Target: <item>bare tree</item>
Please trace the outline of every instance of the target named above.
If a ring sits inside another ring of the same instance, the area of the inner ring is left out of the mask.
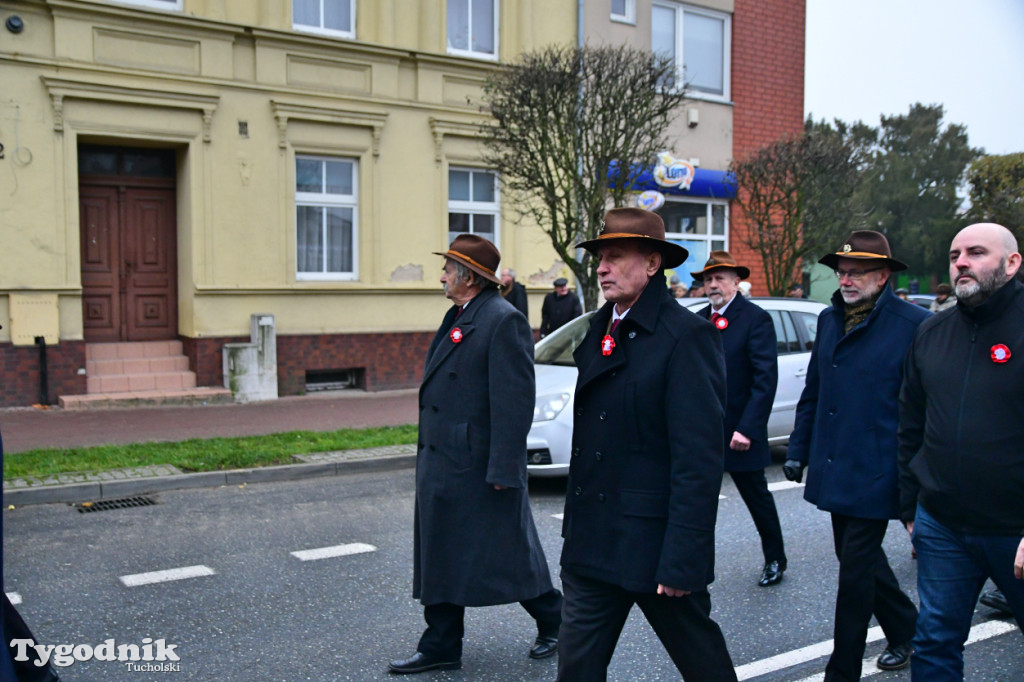
[[[494,123],[485,126],[486,162],[498,172],[517,221],[527,217],[546,231],[557,254],[573,271],[582,288],[587,310],[596,307],[598,288],[595,262],[587,252],[576,252],[575,243],[598,236],[608,206],[625,206],[640,173],[666,145],[665,132],[684,95],[673,60],[625,46],[603,47],[552,47],[522,55],[519,60],[496,71],[485,87],[485,102]]]
[[[761,255],[770,295],[783,296],[799,277],[800,269],[835,246],[863,218],[854,213],[852,200],[859,181],[861,161],[857,147],[845,130],[816,125],[809,121],[802,135],[785,137],[732,164],[738,190],[736,201],[749,222],[748,245]]]

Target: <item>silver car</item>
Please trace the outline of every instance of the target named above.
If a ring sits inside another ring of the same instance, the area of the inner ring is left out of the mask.
[[[535,348],[536,398],[533,423],[527,442],[528,474],[540,477],[564,476],[568,475],[572,434],[573,400],[578,371],[571,353],[585,337],[593,312],[580,316],[538,342]],[[753,302],[768,312],[774,323],[778,344],[779,382],[768,426],[769,444],[786,445],[793,429],[796,405],[804,387],[811,348],[815,338],[818,316],[827,306],[816,301],[792,298],[753,298]],[[707,299],[678,299],[680,304],[695,312],[707,305]],[[687,409],[686,401],[694,399],[681,390],[679,396],[680,409]]]

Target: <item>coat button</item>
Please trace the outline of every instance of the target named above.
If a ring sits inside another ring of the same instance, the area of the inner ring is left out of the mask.
[[[604,502],[606,498],[604,493],[600,493],[598,496],[598,498],[600,502]]]
[[[582,495],[582,488],[580,487],[576,487],[574,493],[577,497],[578,496]]]
[[[599,462],[602,458],[602,453],[598,451],[598,452],[595,453],[595,457]]]
[[[436,406],[431,406],[432,411],[436,413],[437,412],[439,411],[439,408]]]
[[[599,416],[599,419],[603,421],[605,421],[607,418],[607,413],[602,411]]]
[[[628,335],[628,338],[633,339],[636,337],[636,332],[634,331],[630,331]]]
[[[576,413],[575,413],[578,417],[583,415],[583,411],[582,408],[577,408]]]
[[[829,408],[828,413],[829,416],[834,416],[836,413],[836,409],[834,408]]]
[[[421,441],[419,442],[418,443],[418,447],[421,451],[424,447],[424,445],[422,441]]]
[[[838,362],[833,362],[832,367],[834,368],[838,368],[839,364]]]
[[[579,448],[577,447],[572,450],[572,456],[575,457],[579,455]]]

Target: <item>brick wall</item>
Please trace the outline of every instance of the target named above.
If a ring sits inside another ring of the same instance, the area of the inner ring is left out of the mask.
[[[734,105],[733,128],[733,158],[741,159],[760,147],[788,134],[797,134],[803,129],[804,65],[806,0],[736,0],[732,28],[732,75],[731,92]],[[753,295],[767,295],[766,281],[760,262],[760,256],[746,245],[748,229],[746,219],[734,201],[730,215],[730,252],[741,262],[750,264]]]
[[[40,403],[40,359],[38,346],[15,346],[9,343],[0,344],[0,407],[25,406]],[[50,404],[55,404],[59,395],[86,394],[86,375],[78,375],[78,370],[85,368],[85,341],[63,341],[59,344],[47,346],[48,399]]]

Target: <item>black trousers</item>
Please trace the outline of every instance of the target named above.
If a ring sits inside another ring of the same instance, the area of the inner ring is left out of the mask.
[[[855,518],[835,513],[831,515],[836,554],[839,559],[839,581],[836,601],[834,635],[834,650],[826,667],[825,678],[827,682],[855,682],[861,679],[861,667],[870,619],[873,613],[891,646],[909,643],[914,636],[918,610],[908,596],[902,591],[881,546],[888,526],[888,520]]]
[[[444,661],[461,660],[464,623],[465,606],[448,603],[425,605],[424,612],[427,628],[421,637],[417,651]],[[562,617],[562,595],[557,589],[553,589],[534,598],[519,602],[523,607],[537,622],[538,636],[557,637]]]
[[[765,562],[778,561],[784,570],[787,564],[780,521],[774,499],[768,489],[764,469],[748,471],[729,472],[741,497],[749,510],[760,537]]]
[[[599,682],[607,679],[607,670],[623,626],[634,603],[639,606],[686,682],[735,682],[737,678],[720,628],[710,617],[710,596],[707,591],[676,597],[627,591],[618,586],[581,576],[563,568],[561,575],[565,599],[558,649],[558,682]]]

